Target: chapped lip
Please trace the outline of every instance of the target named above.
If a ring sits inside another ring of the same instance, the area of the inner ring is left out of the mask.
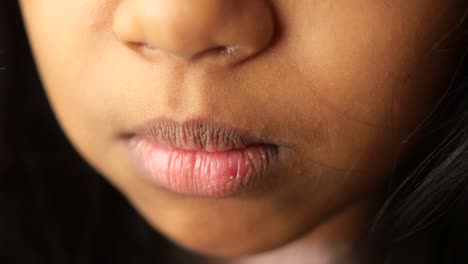
[[[183,122],[178,122],[171,119],[163,118],[157,118],[148,121],[139,126],[130,133],[124,135],[125,138],[133,138],[138,137],[143,138],[163,147],[192,151],[221,152],[239,149],[243,149],[255,145],[268,145],[277,147],[277,145],[264,139],[253,136],[251,133],[242,129],[208,119],[202,118],[193,119]]]

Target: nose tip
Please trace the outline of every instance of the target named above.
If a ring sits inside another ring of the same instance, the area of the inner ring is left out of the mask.
[[[132,0],[121,1],[115,11],[113,21],[113,32],[117,39],[128,46],[138,47],[142,55],[147,56],[153,51],[163,52],[185,60],[192,60],[200,58],[209,58],[215,61],[225,61],[222,57],[230,57],[230,63],[234,63],[259,53],[267,47],[272,40],[274,32],[273,12],[269,3],[265,0]]]

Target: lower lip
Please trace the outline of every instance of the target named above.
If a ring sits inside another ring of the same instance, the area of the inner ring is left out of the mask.
[[[276,146],[263,144],[249,146],[245,148],[219,152],[212,152],[192,150],[186,150],[162,147],[144,138],[135,137],[129,140],[130,158],[145,178],[155,185],[180,194],[219,198],[231,196],[256,186],[264,177],[276,160],[278,155]]]

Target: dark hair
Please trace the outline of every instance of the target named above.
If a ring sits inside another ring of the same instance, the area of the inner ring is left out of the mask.
[[[468,18],[468,10],[466,10],[459,25],[455,47],[460,49],[460,58],[449,85],[430,114],[420,125],[417,129],[420,139],[411,157],[401,161],[387,187],[385,201],[377,215],[371,234],[373,255],[385,255],[387,263],[468,263],[468,252],[465,247],[468,243],[468,163]]]
[[[174,258],[179,251],[148,226],[121,195],[84,161],[75,152],[57,124],[41,87],[21,20],[17,1],[0,1],[0,106],[0,263],[139,263],[156,262]],[[464,248],[468,243],[468,139],[468,49],[467,43],[461,43],[460,63],[453,76],[453,80],[431,115],[420,127],[421,137],[412,156],[400,163],[386,189],[387,196],[370,233],[370,256],[385,256],[387,263],[468,263],[468,252]]]

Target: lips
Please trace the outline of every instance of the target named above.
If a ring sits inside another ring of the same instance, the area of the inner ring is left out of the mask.
[[[207,120],[196,119],[181,123],[166,119],[156,119],[148,122],[139,127],[125,137],[126,144],[131,163],[136,167],[140,175],[156,186],[180,194],[219,198],[235,195],[253,189],[264,181],[266,175],[278,159],[278,146],[253,136],[244,130]]]

